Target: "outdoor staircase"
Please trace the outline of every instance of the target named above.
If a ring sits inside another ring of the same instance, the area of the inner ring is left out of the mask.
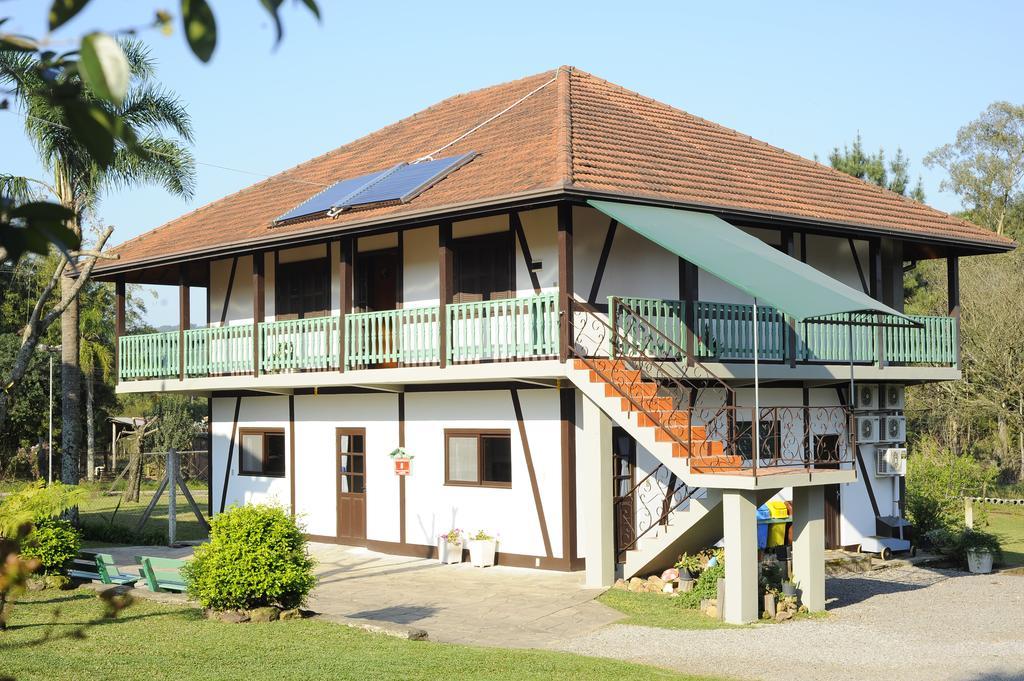
[[[668,514],[664,523],[639,538],[634,546],[625,552],[622,577],[626,579],[639,575],[648,575],[672,566],[683,552],[692,553],[714,545],[722,538],[723,530],[722,507],[722,490],[701,488],[694,492],[686,504]],[[762,504],[770,499],[777,493],[778,489],[769,489],[756,492],[757,504]]]
[[[659,385],[620,360],[576,358],[572,361],[569,373],[572,382],[613,420],[682,479],[689,482],[693,475],[742,470],[742,457],[726,453],[724,443],[708,436],[705,426],[691,423],[689,412],[674,408],[673,398],[659,394]]]

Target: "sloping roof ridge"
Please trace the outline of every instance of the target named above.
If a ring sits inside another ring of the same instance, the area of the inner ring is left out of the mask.
[[[1006,243],[1014,243],[1007,237],[998,235],[991,231],[955,215],[944,212],[925,203],[919,202],[909,197],[852,176],[815,160],[807,158],[796,153],[769,143],[724,125],[664,102],[577,68],[573,69],[573,73],[586,77],[627,94],[638,98],[670,112],[683,115],[710,127],[720,130],[736,138],[749,141],[759,146],[778,152],[795,161],[804,165],[820,168],[832,174],[839,182],[856,183],[858,187],[866,187],[878,194],[895,197],[915,208],[922,208],[939,217],[958,221],[964,227],[982,232],[997,240],[1001,239]]]
[[[388,131],[396,126],[406,123],[457,100],[487,91],[515,85],[547,74],[558,75],[558,69],[552,69],[511,80],[455,94],[404,117],[394,122],[311,158],[284,169],[270,176],[263,178],[252,184],[240,188],[230,193],[211,200],[169,220],[145,232],[118,244],[110,249],[110,253],[116,253],[118,249],[128,244],[140,241],[189,216],[197,214],[231,198],[252,191],[256,191],[263,188],[273,181],[297,182],[289,176],[304,167],[316,163],[336,154],[341,153],[354,145],[365,142]],[[313,181],[297,180],[303,183],[320,187],[318,194],[329,188],[331,184],[321,185]]]
[[[572,143],[573,136],[572,119],[572,74],[575,69],[572,65],[561,65],[557,70],[558,80],[558,148],[557,153],[563,157],[562,170],[564,174],[562,181],[562,186],[571,186],[574,182]]]

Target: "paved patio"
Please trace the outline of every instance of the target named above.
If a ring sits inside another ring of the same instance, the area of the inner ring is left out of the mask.
[[[319,584],[308,605],[327,619],[362,622],[387,628],[410,627],[426,630],[431,641],[520,648],[552,648],[575,636],[592,632],[623,617],[620,613],[594,600],[603,590],[583,588],[583,573],[565,573],[509,567],[472,568],[469,564],[443,565],[435,560],[400,557],[372,552],[362,548],[312,543],[309,548],[318,561]],[[193,548],[122,547],[107,549],[119,566],[132,571],[136,554],[180,558],[190,558]]]

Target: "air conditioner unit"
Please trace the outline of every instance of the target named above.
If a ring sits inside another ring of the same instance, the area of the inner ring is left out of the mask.
[[[886,410],[893,410],[902,411],[905,405],[904,396],[904,386],[897,384],[887,384],[880,387],[879,395],[880,399],[880,408]]]
[[[857,438],[857,443],[864,444],[875,443],[880,441],[879,424],[879,418],[876,416],[856,416]]]
[[[879,403],[878,386],[871,384],[855,385],[855,399],[854,406],[856,410],[867,411],[875,410],[879,409]]]
[[[881,441],[890,442],[904,442],[906,439],[906,420],[905,416],[887,415],[880,417]]]
[[[907,448],[888,448],[877,450],[876,457],[876,474],[881,477],[888,476],[902,476],[906,474]]]

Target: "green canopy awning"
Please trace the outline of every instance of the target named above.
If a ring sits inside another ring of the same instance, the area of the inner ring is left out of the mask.
[[[713,215],[685,210],[596,200],[589,200],[590,205],[652,241],[755,298],[774,307],[799,321],[840,313],[878,313],[907,319],[903,314],[795,259]]]

